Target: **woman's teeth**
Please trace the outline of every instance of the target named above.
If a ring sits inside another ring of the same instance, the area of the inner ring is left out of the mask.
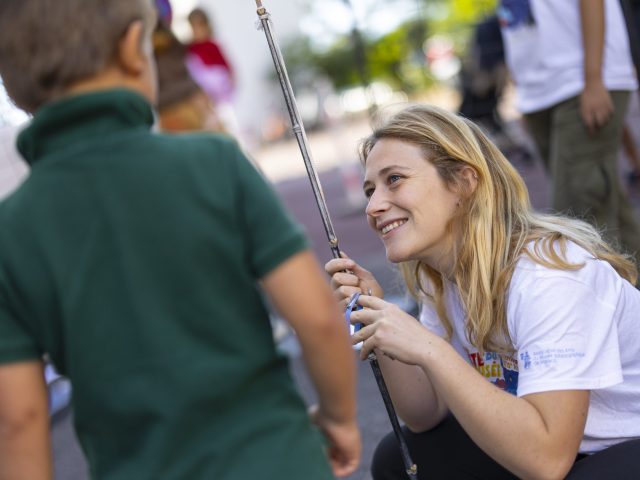
[[[385,234],[396,228],[400,226],[406,222],[406,220],[399,220],[387,225],[381,229],[382,234]]]

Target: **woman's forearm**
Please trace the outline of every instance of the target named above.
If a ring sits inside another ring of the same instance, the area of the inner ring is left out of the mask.
[[[476,444],[495,460],[521,478],[563,478],[573,463],[584,431],[589,395],[587,391],[546,392],[519,398],[500,389],[490,383],[465,361],[447,343],[443,342],[426,355],[422,366],[438,392],[456,418]]]
[[[415,432],[422,432],[432,428],[442,421],[448,412],[448,408],[438,396],[425,372],[418,366],[405,364],[399,361],[393,360],[379,353],[377,357],[388,389],[395,408],[399,416],[409,429]]]

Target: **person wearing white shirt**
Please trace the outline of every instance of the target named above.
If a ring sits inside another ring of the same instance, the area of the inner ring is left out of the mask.
[[[420,478],[494,480],[521,478],[567,478],[573,480],[640,478],[640,291],[635,288],[638,272],[633,258],[614,250],[589,223],[557,214],[543,214],[533,211],[523,179],[478,127],[470,121],[435,107],[415,104],[380,124],[363,142],[360,151],[365,170],[364,188],[367,220],[385,246],[387,260],[400,265],[407,287],[422,304],[420,322],[383,298],[384,293],[373,275],[349,258],[334,259],[325,264],[336,296],[345,307],[356,293],[361,310],[350,312],[350,322],[364,325],[351,337],[354,345],[362,342],[361,359],[375,352],[399,417],[405,424],[403,432]],[[380,441],[371,465],[374,480],[404,479],[404,466],[393,434]]]
[[[507,63],[516,87],[517,107],[524,114],[529,131],[534,139],[551,179],[551,204],[556,211],[570,213],[586,220],[603,230],[606,238],[632,254],[640,253],[640,227],[618,176],[617,160],[630,93],[638,88],[629,46],[629,40],[619,0],[502,0],[499,8]]]

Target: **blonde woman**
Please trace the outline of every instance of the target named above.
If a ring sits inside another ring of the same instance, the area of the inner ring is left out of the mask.
[[[472,123],[436,107],[412,106],[390,118],[362,143],[361,156],[365,169],[364,191],[369,200],[365,211],[370,225],[384,243],[388,260],[401,266],[407,286],[423,303],[419,322],[383,299],[383,291],[373,276],[349,258],[331,260],[326,266],[336,295],[344,306],[355,292],[373,292],[357,301],[364,309],[351,314],[351,321],[365,326],[353,336],[353,343],[363,342],[361,358],[376,351],[413,455],[424,478],[486,479],[519,478],[640,478],[640,340],[640,293],[634,286],[638,274],[632,257],[614,251],[589,224],[565,217],[533,212],[524,182],[497,148]],[[402,464],[392,436],[382,440],[372,461],[375,480],[404,478]],[[626,476],[615,476],[612,469],[620,469]]]

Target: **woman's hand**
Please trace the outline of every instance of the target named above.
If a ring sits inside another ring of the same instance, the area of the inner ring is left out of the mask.
[[[441,344],[444,340],[432,333],[413,317],[397,306],[375,297],[363,295],[359,297],[358,304],[366,308],[351,313],[351,323],[361,323],[365,326],[352,336],[352,344],[363,342],[361,353],[361,359],[366,359],[374,349],[393,359],[398,360],[406,364],[422,366],[430,353]]]
[[[351,297],[356,293],[360,293],[369,294],[383,299],[384,293],[381,287],[373,275],[368,271],[349,258],[342,252],[343,258],[330,260],[325,266],[325,270],[331,277],[331,286],[335,297],[344,311]]]

